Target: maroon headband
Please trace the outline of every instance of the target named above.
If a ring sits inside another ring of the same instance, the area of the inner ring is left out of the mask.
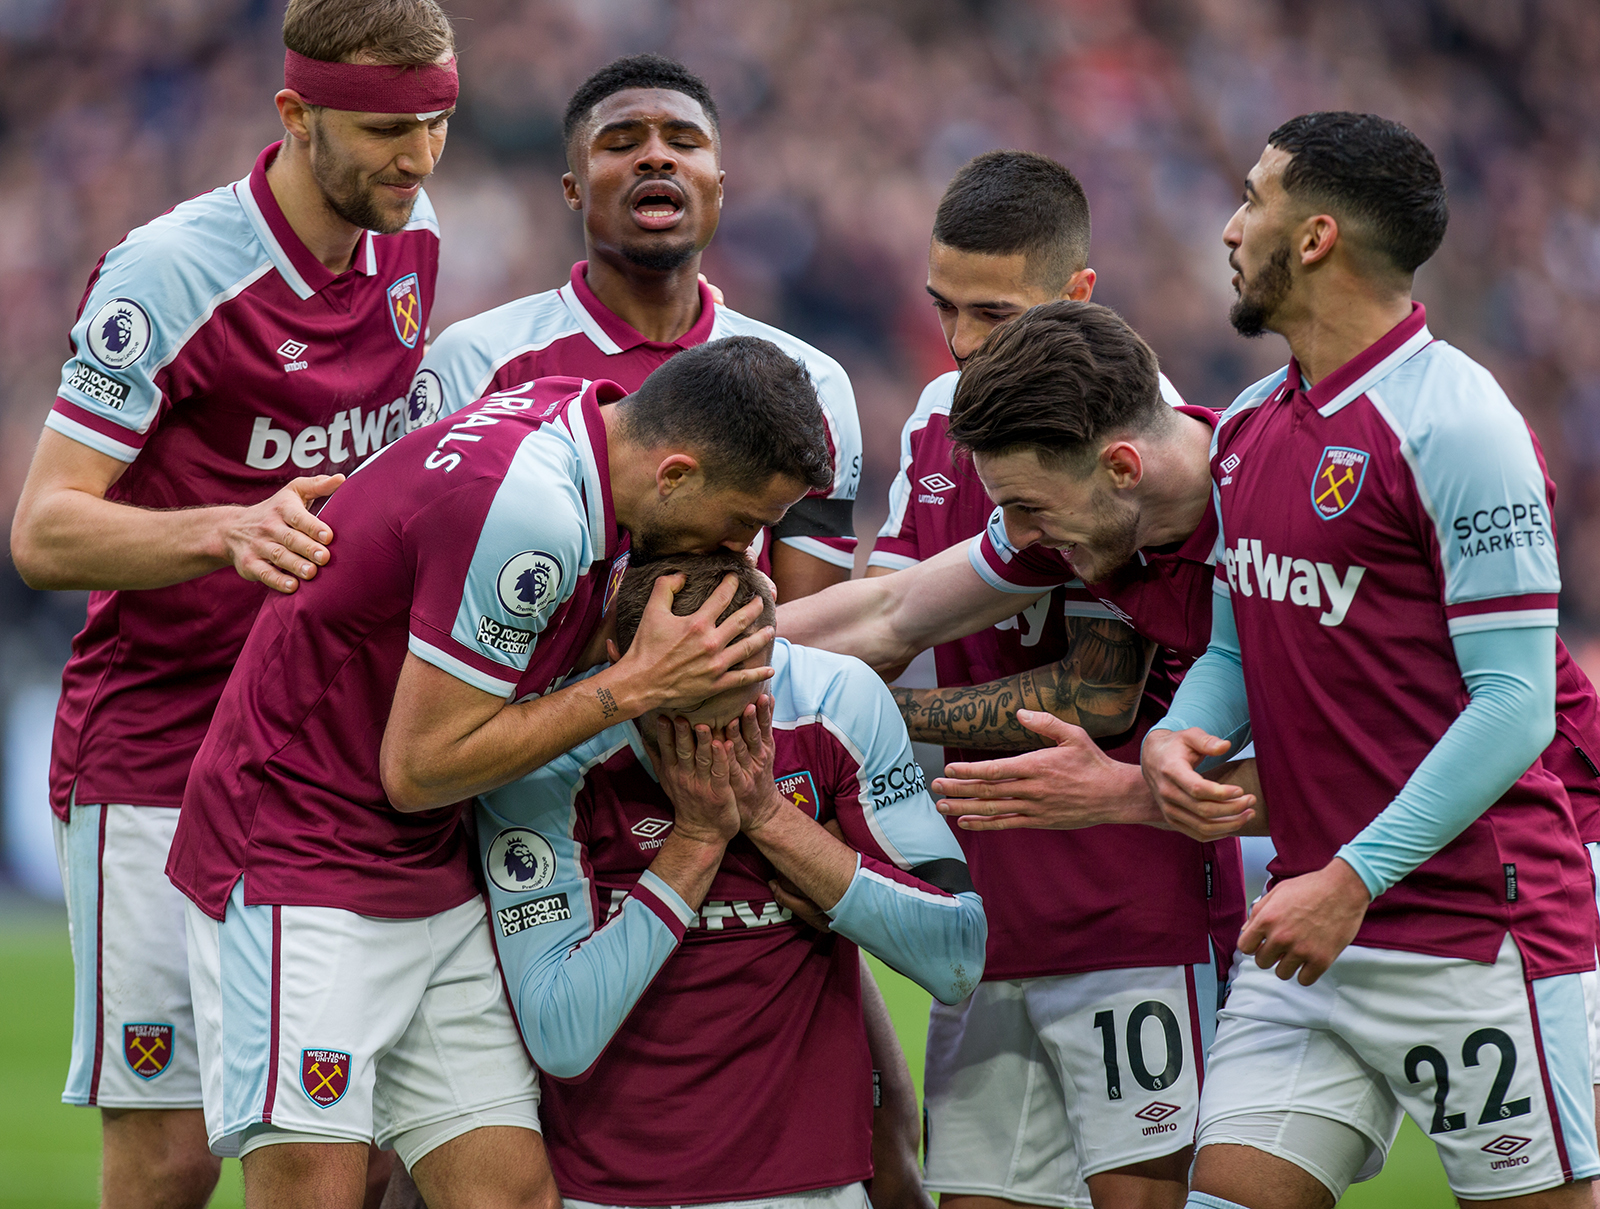
[[[306,57],[286,49],[284,72],[285,87],[297,92],[309,104],[348,111],[405,114],[427,119],[455,106],[458,94],[457,60],[453,57],[447,63],[418,66],[372,65],[327,62]]]

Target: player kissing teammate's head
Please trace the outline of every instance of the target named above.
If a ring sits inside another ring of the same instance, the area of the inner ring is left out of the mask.
[[[283,153],[308,156],[311,173],[329,209],[353,226],[383,233],[399,232],[409,220],[423,181],[431,174],[442,151],[457,92],[454,37],[450,22],[435,0],[290,0],[284,17],[285,87],[276,97],[288,136]]]
[[[776,598],[774,583],[742,554],[724,548],[707,554],[681,554],[629,566],[614,601],[617,648],[624,653],[631,646],[658,578],[670,575],[683,575],[684,585],[673,597],[672,612],[680,617],[689,615],[701,608],[730,574],[738,582],[732,599],[716,620],[720,623],[754,598],[762,599],[765,608],[750,629],[755,630],[775,624]],[[733,720],[765,690],[765,682],[720,693],[681,715],[694,724],[703,722],[715,728]],[[764,664],[770,657],[770,645],[750,658],[754,665]],[[654,723],[644,726],[644,733],[654,737]]]
[[[638,491],[618,498],[618,516],[630,531],[634,556],[641,561],[681,552],[709,552],[722,545],[742,552],[763,526],[777,523],[789,507],[808,491],[830,486],[834,474],[826,423],[807,368],[770,342],[753,336],[735,336],[707,342],[676,354],[647,377],[638,390],[618,403],[620,438],[628,447],[627,460],[654,472]]]
[[[640,54],[617,59],[596,72],[575,91],[566,109],[563,133],[569,169],[562,182],[569,207],[583,214],[588,255],[623,261],[632,268],[665,273],[685,268],[710,242],[717,227],[722,199],[719,115],[706,83],[678,63],[655,54]]]
[[[984,153],[963,166],[950,182],[937,210],[930,248],[928,286],[954,359],[962,365],[993,329],[1037,305],[1059,299],[1089,299],[1096,276],[1087,266],[1091,230],[1089,206],[1081,185],[1067,168],[1043,155],[1025,151],[1001,150]]]
[[[1348,274],[1389,295],[1409,297],[1413,273],[1440,247],[1448,222],[1448,200],[1439,165],[1429,148],[1404,125],[1375,115],[1334,111],[1303,114],[1274,129],[1262,156],[1247,177],[1244,200],[1224,231],[1238,297],[1229,317],[1241,335],[1256,336],[1292,321],[1298,298],[1321,273]]]
[[[970,453],[989,496],[1004,509],[1009,536],[1019,547],[1037,542],[1065,551],[1081,578],[1095,583],[1125,564],[1139,548],[1144,460],[1154,446],[1167,439],[1179,421],[1161,393],[1157,357],[1141,337],[1115,312],[1092,302],[1058,301],[1035,307],[991,336],[963,369],[951,404],[949,440]]]

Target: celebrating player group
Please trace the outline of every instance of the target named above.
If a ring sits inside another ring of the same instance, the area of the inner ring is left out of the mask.
[[[440,232],[426,193],[459,91],[453,31],[434,0],[289,0],[279,140],[248,173],[135,229],[95,266],[11,531],[13,560],[34,587],[92,590],[63,680],[49,783],[76,970],[67,1102],[101,1110],[105,1206],[202,1207],[228,1154],[242,1157],[247,1205],[260,1207],[924,1209],[1324,1209],[1380,1170],[1405,1114],[1431,1137],[1460,1202],[1562,1209],[1593,1204],[1600,1007],[1595,985],[1600,721],[1595,692],[1558,639],[1554,493],[1537,440],[1487,371],[1430,332],[1411,279],[1446,236],[1447,194],[1433,153],[1397,122],[1352,112],[1281,115],[1223,233],[1241,336],[1282,336],[1290,359],[1221,413],[1186,404],[1141,336],[1093,297],[1088,199],[1069,169],[1031,151],[990,151],[959,170],[932,216],[927,287],[956,367],[921,392],[865,579],[851,579],[862,436],[849,376],[824,351],[728,308],[698,270],[723,204],[720,118],[707,85],[672,60],[639,54],[599,67],[567,104],[563,190],[587,245],[569,280],[429,335]],[[865,952],[931,992],[923,1118]],[[1272,837],[1271,882],[1247,909],[1239,835]],[[885,684],[932,648],[938,688]],[[927,782],[912,741],[944,745],[944,775]]]

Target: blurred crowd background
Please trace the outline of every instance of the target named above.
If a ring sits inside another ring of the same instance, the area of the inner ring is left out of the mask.
[[[1433,331],[1489,366],[1541,437],[1559,491],[1563,635],[1600,679],[1600,128],[1600,3],[1568,0],[447,0],[460,44],[463,95],[431,193],[443,227],[442,269],[432,330],[515,296],[560,285],[583,248],[577,220],[561,203],[560,117],[569,92],[596,67],[619,54],[649,49],[677,57],[708,79],[722,109],[727,202],[705,269],[736,308],[789,329],[842,360],[855,381],[866,447],[857,529],[867,545],[883,514],[901,426],[925,380],[952,367],[923,287],[927,238],[936,201],[956,167],[996,146],[1040,150],[1070,165],[1093,206],[1096,299],[1117,308],[1148,338],[1189,401],[1219,407],[1286,357],[1277,337],[1243,342],[1225,322],[1232,295],[1220,233],[1268,133],[1283,119],[1314,108],[1375,111],[1410,125],[1440,156],[1452,198],[1449,236],[1417,282]],[[128,230],[185,198],[241,176],[280,130],[271,98],[281,83],[281,4],[268,0],[0,0],[0,514],[9,517],[67,351],[66,335],[95,260]],[[84,613],[82,594],[30,592],[7,563],[0,567],[0,709],[5,717],[3,834],[15,872],[49,855],[42,780],[57,673]]]

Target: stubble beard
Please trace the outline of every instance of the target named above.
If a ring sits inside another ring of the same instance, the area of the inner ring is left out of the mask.
[[[690,238],[671,243],[661,241],[637,244],[624,244],[620,250],[624,259],[631,265],[649,271],[663,273],[675,272],[688,264],[699,253],[694,241]]]
[[[1129,563],[1138,551],[1139,514],[1136,510],[1121,513],[1107,501],[1097,509],[1103,520],[1095,530],[1092,541],[1077,544],[1069,558],[1074,570],[1087,582],[1101,582]],[[1079,558],[1079,550],[1090,557]]]
[[[1263,335],[1292,288],[1292,277],[1289,266],[1290,249],[1286,241],[1269,258],[1253,281],[1247,281],[1240,272],[1239,297],[1230,309],[1229,322],[1240,335],[1251,339]]]
[[[364,182],[359,168],[340,157],[326,138],[320,137],[314,129],[312,141],[312,173],[330,209],[342,219],[354,226],[381,234],[395,234],[404,228],[409,221],[416,202],[416,194],[399,209],[385,208],[376,200],[380,181]]]

